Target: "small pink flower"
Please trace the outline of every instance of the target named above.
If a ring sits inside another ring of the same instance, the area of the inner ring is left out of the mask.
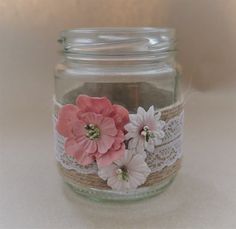
[[[129,149],[136,149],[138,153],[143,153],[145,149],[146,150],[150,152],[154,152],[155,146],[160,145],[165,134],[163,130],[165,123],[164,121],[160,120],[161,116],[161,114],[159,111],[156,115],[154,109],[152,105],[148,110],[149,111],[145,111],[142,107],[138,107],[137,114],[130,114],[130,122],[124,127],[127,132],[125,136],[126,140],[129,140]]]
[[[126,150],[124,156],[118,160],[114,161],[111,165],[104,167],[99,167],[98,174],[103,180],[107,180],[107,183],[112,189],[120,191],[125,191],[135,189],[139,186],[145,183],[146,179],[150,173],[151,171],[145,161],[145,157],[141,154],[136,154],[132,151]]]
[[[125,150],[123,129],[125,124],[129,121],[128,112],[126,109],[118,105],[112,105],[110,101],[105,97],[100,98],[96,97],[91,97],[84,95],[79,95],[76,101],[76,105],[69,104],[62,107],[58,114],[57,131],[66,138],[65,147],[65,152],[73,157],[82,165],[86,165],[90,164],[96,160],[98,164],[102,166],[111,164],[115,160],[119,158],[123,155]]]

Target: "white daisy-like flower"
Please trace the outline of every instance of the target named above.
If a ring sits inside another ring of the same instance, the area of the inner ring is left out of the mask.
[[[145,150],[152,152],[154,151],[155,146],[160,145],[165,134],[163,130],[164,125],[165,127],[165,122],[161,120],[160,119],[161,115],[161,111],[156,114],[155,115],[154,107],[152,106],[147,110],[149,111],[145,111],[142,107],[138,107],[137,112],[137,114],[131,114],[129,115],[130,121],[130,123],[126,124],[124,128],[128,132],[125,136],[126,140],[130,140],[129,141],[128,145],[129,149],[136,149],[137,153],[141,153]]]
[[[151,171],[147,164],[146,165],[145,158],[140,154],[133,154],[133,152],[129,150],[126,150],[124,155],[121,159],[114,161],[111,165],[104,167],[100,167],[98,171],[98,175],[104,180],[107,180],[107,185],[111,187],[112,189],[120,191],[125,191],[135,189],[139,186],[145,183],[146,179],[150,173]]]

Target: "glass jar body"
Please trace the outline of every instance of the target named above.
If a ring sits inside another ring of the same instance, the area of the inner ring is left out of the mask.
[[[105,31],[111,38],[102,43],[102,48],[94,51],[94,40],[92,45],[84,51],[86,55],[80,49],[78,54],[75,50],[65,54],[63,60],[57,65],[55,75],[55,129],[56,155],[59,169],[66,183],[75,191],[92,199],[107,200],[130,200],[143,198],[154,195],[164,190],[173,180],[180,166],[181,156],[181,148],[183,109],[181,102],[180,76],[177,70],[173,52],[169,50],[163,52],[155,50],[155,55],[144,50],[137,55],[137,48],[132,39],[127,35],[124,43],[124,30],[122,34],[122,39],[117,42],[118,35],[113,31]],[[96,130],[93,123],[88,123],[88,115],[94,115],[98,118],[102,116],[103,120],[114,122],[115,133],[110,136],[112,143],[107,142],[104,151],[99,144],[103,137],[103,127],[96,123]],[[65,108],[68,104],[73,105],[72,109],[76,110],[76,121],[68,126],[68,120],[71,121],[72,117]],[[77,133],[76,124],[78,120],[85,123],[84,128]],[[81,160],[81,147],[86,153],[87,159]],[[155,118],[159,120],[154,124],[156,129],[151,129],[151,123]],[[131,158],[124,160],[124,154],[132,154]],[[115,147],[115,143],[120,138],[124,138]],[[135,53],[127,53],[127,50],[135,50]],[[90,143],[83,144],[79,144],[84,140]],[[116,43],[110,41],[115,36]],[[80,138],[83,131],[85,138]],[[98,34],[93,31],[97,40]],[[127,47],[124,54],[123,46]],[[157,34],[158,39],[163,34]],[[134,135],[135,128],[139,130]],[[144,171],[138,169],[144,166]],[[136,176],[133,171],[139,171]],[[136,160],[137,167],[133,168]],[[103,30],[99,34],[104,36]],[[68,135],[68,128],[72,131]],[[138,144],[129,144],[134,141]],[[143,32],[142,37],[147,35]],[[154,113],[152,118],[152,108]],[[95,146],[91,148],[89,144]],[[122,161],[123,165],[118,165]],[[113,180],[114,185],[109,180]]]

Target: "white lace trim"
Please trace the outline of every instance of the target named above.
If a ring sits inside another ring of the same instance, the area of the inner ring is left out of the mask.
[[[153,153],[147,153],[147,155],[146,162],[151,170],[152,173],[160,171],[165,167],[168,166],[170,166],[175,163],[177,159],[181,158],[182,154],[182,138],[181,136],[176,139],[164,145],[157,147]]]
[[[178,136],[182,135],[183,131],[184,117],[184,112],[182,111],[179,115],[174,117],[167,122],[163,129],[163,130],[165,133],[165,135],[163,139],[162,140],[162,145],[172,141],[178,137]]]
[[[151,170],[152,174],[154,172],[161,171],[164,167],[169,166],[175,163],[177,159],[179,159],[182,155],[182,149],[181,151],[182,141],[183,125],[184,111],[181,114],[169,120],[166,124],[164,128],[165,136],[162,142],[162,145],[157,147],[153,153],[147,153],[146,161]],[[55,151],[57,160],[64,168],[77,171],[78,173],[87,174],[97,174],[98,169],[96,163],[87,166],[83,166],[77,163],[75,159],[66,154],[64,148],[65,138],[56,131],[56,128],[54,128],[55,132],[54,137],[55,135]],[[54,123],[56,123],[56,117],[54,117]]]

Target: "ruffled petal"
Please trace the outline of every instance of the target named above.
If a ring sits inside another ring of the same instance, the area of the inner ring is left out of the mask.
[[[84,126],[86,125],[82,120],[78,120],[74,122],[72,128],[72,130],[73,136],[78,137],[85,136],[86,134],[86,132]]]
[[[107,153],[98,155],[97,160],[96,158],[98,166],[102,167],[103,166],[107,166],[111,164],[113,162],[119,159],[124,155],[125,150],[125,146],[123,143],[119,150],[110,149]]]
[[[71,155],[69,156],[75,157],[75,156],[79,151],[80,153],[80,146],[74,139],[70,138],[66,140],[65,145],[65,150],[66,154]]]
[[[106,153],[111,147],[115,140],[115,138],[111,136],[105,135],[101,135],[99,139],[97,141],[98,152],[102,154]]]
[[[93,155],[89,155],[84,152],[79,152],[81,153],[77,153],[75,156],[75,158],[79,164],[85,166],[91,164],[95,161],[95,159]]]
[[[137,112],[137,114],[143,117],[145,116],[146,112],[142,107],[138,107]]]
[[[137,147],[136,145],[137,148],[136,149],[138,153],[143,153],[144,151],[144,147],[145,141],[143,137],[141,135],[138,140]]]
[[[120,130],[119,130],[114,142],[112,146],[113,149],[116,150],[120,149],[121,148],[121,144],[124,140],[124,133]]]
[[[121,167],[124,165],[127,165],[130,161],[131,159],[132,161],[132,157],[133,155],[129,152],[131,151],[125,150],[124,155],[124,156],[119,159],[113,162],[118,166]]]
[[[77,106],[70,104],[66,104],[68,105],[65,105],[59,110],[58,115],[58,120],[56,126],[57,131],[62,135],[65,137],[70,137],[72,134],[72,127],[74,122],[78,120],[77,116],[78,110],[79,110]]]
[[[94,112],[98,114],[101,114],[105,116],[109,116],[113,111],[113,108],[111,102],[105,97],[92,97],[85,95],[79,95],[76,100],[76,104],[82,112]]]
[[[132,123],[129,123],[124,126],[124,127],[126,131],[131,132],[136,134],[139,130],[139,126],[137,126]]]
[[[111,176],[113,177],[109,177],[107,181],[108,187],[109,185],[112,189],[116,190],[120,191],[118,190],[122,190],[122,181],[119,180],[117,176]]]
[[[86,153],[91,155],[92,154],[96,153],[97,151],[97,144],[95,140],[92,140],[86,137],[87,136],[83,136],[81,137],[76,139],[81,150],[82,151]]]
[[[104,118],[103,115],[94,113],[95,112],[91,112],[81,113],[81,111],[78,112],[78,117],[83,120],[86,124],[93,124],[98,126],[99,127],[103,121]]]
[[[108,178],[116,175],[115,170],[116,172],[117,166],[113,164],[110,165],[105,167],[99,167],[98,174],[98,176],[102,178],[103,180],[107,180]]]
[[[113,105],[113,109],[114,115],[113,117],[117,128],[123,130],[125,123],[126,125],[129,121],[129,115],[128,110],[123,107],[124,106],[117,105]]]
[[[131,171],[129,174],[130,179],[129,182],[132,189],[136,189],[139,186],[145,183],[147,177],[148,176],[141,173],[142,172]]]
[[[94,157],[92,155],[88,155],[88,154],[81,150],[79,143],[77,142],[73,139],[67,139],[65,145],[65,149],[66,153],[76,159],[77,162],[82,165],[87,165],[92,163],[93,161],[94,163]]]
[[[113,119],[108,117],[104,117],[99,127],[102,135],[104,135],[115,136],[117,133],[117,131],[114,120]]]

